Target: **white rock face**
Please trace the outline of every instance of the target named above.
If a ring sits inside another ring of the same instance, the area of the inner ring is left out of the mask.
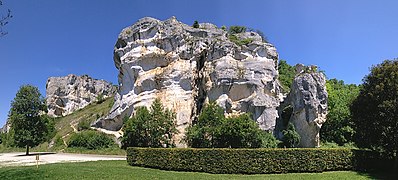
[[[0,127],[0,133],[8,133],[10,131],[11,127],[10,121],[8,118],[5,125],[4,123],[4,125],[1,129]]]
[[[116,90],[116,88],[112,86],[112,84],[105,81],[101,80],[94,79],[86,75],[78,76],[72,74],[64,77],[51,77],[47,80],[46,89],[46,103],[48,107],[48,115],[55,117],[68,115],[77,110],[83,108],[89,104],[93,102],[97,101],[97,96],[101,95],[105,98],[113,95]]]
[[[133,25],[122,30],[119,36],[114,49],[114,60],[119,73],[118,79],[120,87],[116,96],[114,105],[109,115],[97,121],[93,126],[110,130],[118,130],[123,126],[123,117],[132,115],[135,107],[142,106],[149,107],[156,98],[160,99],[164,106],[177,113],[177,128],[180,132],[175,138],[177,143],[185,135],[185,128],[196,119],[204,104],[210,101],[216,101],[224,108],[227,115],[247,112],[251,113],[262,129],[269,131],[273,131],[278,114],[276,109],[279,105],[279,84],[277,80],[277,67],[278,55],[273,45],[261,41],[261,37],[257,33],[251,32],[242,33],[235,35],[242,39],[249,38],[253,41],[245,45],[239,46],[228,40],[226,32],[209,23],[200,24],[200,28],[194,28],[178,21],[173,17],[164,21],[146,17],[140,20]],[[182,142],[176,146],[185,147]]]
[[[294,79],[291,90],[290,95],[291,100],[291,104],[293,108],[293,112],[291,117],[290,122],[292,122],[301,138],[299,146],[302,147],[320,147],[320,141],[319,132],[322,125],[326,120],[327,112],[327,105],[328,95],[326,89],[326,80],[325,76],[321,73],[305,73],[299,75]]]

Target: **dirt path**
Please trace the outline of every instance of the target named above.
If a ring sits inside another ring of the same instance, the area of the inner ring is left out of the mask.
[[[22,152],[16,153],[0,153],[0,168],[6,166],[25,166],[36,165],[36,155],[39,155],[39,164],[57,163],[64,162],[78,162],[89,161],[110,160],[126,160],[126,156],[103,155],[80,154],[60,153],[54,153],[42,152],[40,153],[32,152],[31,155],[27,156]]]

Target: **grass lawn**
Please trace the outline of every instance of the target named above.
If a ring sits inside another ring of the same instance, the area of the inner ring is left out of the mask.
[[[367,174],[348,171],[343,171],[319,173],[307,173],[275,174],[253,175],[244,175],[214,174],[191,172],[182,172],[168,171],[153,169],[129,166],[126,161],[99,161],[95,162],[65,163],[42,165],[37,169],[36,166],[22,167],[6,167],[0,168],[0,180],[13,179],[94,179],[115,179],[119,180],[124,179],[207,179],[281,179],[331,179],[390,179],[392,176]]]

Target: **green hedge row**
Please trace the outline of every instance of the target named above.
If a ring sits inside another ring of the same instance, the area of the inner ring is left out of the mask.
[[[127,148],[127,160],[130,165],[139,166],[178,171],[193,171],[213,173],[224,173],[249,174],[272,173],[303,172],[315,172],[344,170],[370,170],[380,165],[375,161],[379,162],[380,156],[370,151],[347,149],[267,149],[211,149],[175,148]]]

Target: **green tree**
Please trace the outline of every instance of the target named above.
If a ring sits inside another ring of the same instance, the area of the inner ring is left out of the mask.
[[[195,20],[192,26],[194,28],[199,28],[199,24],[197,20]]]
[[[281,84],[283,92],[288,93],[290,92],[290,88],[295,77],[295,68],[287,63],[285,60],[280,60],[278,65],[279,77],[278,76],[279,81]]]
[[[219,139],[219,147],[244,148],[258,148],[262,147],[267,148],[274,148],[278,146],[278,142],[272,134],[266,132],[260,129],[257,123],[251,118],[249,114],[243,114],[235,117],[225,118],[221,126],[219,127],[220,131],[218,141]]]
[[[352,84],[346,85],[342,80],[332,79],[327,81],[326,85],[328,94],[328,110],[327,121],[323,125],[320,131],[321,138],[323,142],[332,142],[336,143],[341,146],[347,143],[351,143],[353,140],[354,131],[351,116],[350,107],[354,99],[358,96],[359,92],[359,86]]]
[[[239,33],[246,32],[247,28],[244,26],[230,26],[229,29],[228,33],[231,34],[235,34]]]
[[[386,60],[380,64],[372,67],[369,74],[363,79],[363,85],[357,98],[353,102],[351,109],[355,133],[354,140],[359,147],[382,151],[391,155],[398,150],[398,61],[396,60]]]
[[[47,139],[49,133],[48,124],[50,123],[48,118],[39,115],[44,111],[46,111],[46,107],[43,99],[37,87],[29,85],[24,85],[20,87],[20,88],[11,104],[11,109],[9,114],[9,118],[11,123],[11,128],[14,133],[13,138],[15,145],[19,147],[26,147],[26,154],[29,155],[29,147],[34,147]]]
[[[283,135],[282,142],[283,142],[283,146],[286,147],[291,148],[295,148],[299,145],[300,141],[300,136],[296,131],[293,124],[291,123],[289,123],[286,129],[282,131]]]
[[[207,104],[200,115],[197,122],[193,126],[188,127],[185,140],[190,147],[199,148],[225,148],[229,147],[236,148],[252,148],[265,147],[269,148],[277,146],[278,142],[272,134],[262,131],[253,119],[248,114],[244,114],[234,117],[225,118],[223,109],[214,102]]]
[[[222,124],[223,120],[225,119],[224,114],[224,110],[215,103],[217,102],[211,102],[205,106],[200,114],[196,123],[192,126],[188,127],[186,135],[186,140],[189,146],[197,148],[214,147],[218,146],[218,142],[217,138],[219,137],[219,128]]]
[[[156,99],[151,106],[150,111],[145,107],[138,107],[133,117],[128,119],[123,129],[124,134],[122,138],[122,148],[133,147],[174,147],[173,135],[177,133],[176,125],[175,121],[176,117],[175,113],[163,107],[159,99]]]

